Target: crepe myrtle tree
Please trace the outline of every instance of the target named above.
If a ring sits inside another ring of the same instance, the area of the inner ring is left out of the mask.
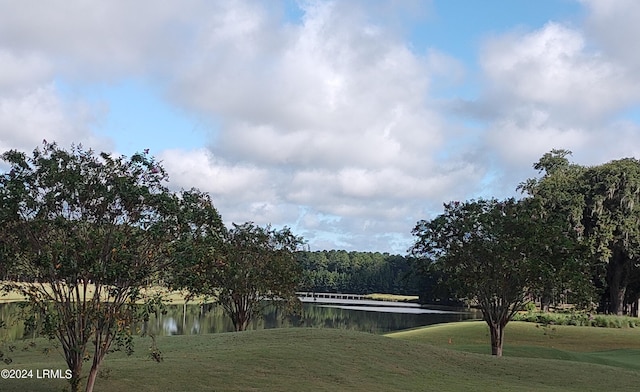
[[[302,249],[303,239],[295,235],[286,227],[280,230],[273,229],[270,225],[262,227],[250,222],[242,224],[233,224],[231,228],[221,233],[208,233],[203,236],[197,246],[188,251],[189,256],[187,268],[192,271],[187,278],[183,278],[173,287],[185,289],[192,295],[202,295],[215,298],[232,321],[236,331],[245,331],[252,320],[262,313],[265,306],[275,305],[289,311],[294,310],[299,306],[299,301],[295,293],[302,277],[302,268],[295,253]],[[188,236],[187,243],[193,241]],[[216,237],[222,233],[221,239]]]
[[[515,313],[522,309],[530,294],[546,282],[554,274],[564,277],[564,271],[571,271],[575,241],[554,229],[555,225],[543,218],[532,200],[480,200],[444,203],[444,213],[429,221],[425,220],[419,221],[412,233],[418,238],[410,251],[419,261],[428,265],[428,270],[442,272],[447,278],[447,286],[460,298],[476,301],[490,330],[492,355],[502,356],[505,328]]]
[[[188,292],[185,299],[189,300],[195,295],[207,293],[215,295],[217,270],[221,265],[224,255],[225,239],[228,233],[217,210],[213,205],[209,196],[195,189],[182,192],[178,203],[179,217],[176,227],[175,238],[171,246],[174,263],[165,272],[163,279],[172,290],[184,290]]]
[[[174,242],[181,200],[165,186],[167,176],[163,168],[147,152],[137,153],[129,158],[86,150],[81,146],[73,146],[68,151],[45,141],[29,155],[12,149],[1,156],[9,168],[0,175],[0,214],[2,221],[0,232],[1,263],[6,277],[13,278],[3,288],[21,293],[27,298],[35,321],[42,327],[44,334],[59,341],[67,364],[72,373],[71,390],[77,391],[81,382],[83,363],[90,360],[91,366],[86,383],[86,391],[93,390],[100,365],[108,352],[122,348],[132,352],[131,325],[142,317],[140,309],[148,309],[158,299],[145,294],[143,289],[153,282],[172,262],[170,245]]]

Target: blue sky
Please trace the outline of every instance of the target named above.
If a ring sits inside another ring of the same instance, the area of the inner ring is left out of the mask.
[[[127,155],[148,148],[168,169],[172,189],[197,187],[210,193],[225,222],[254,221],[261,224],[288,225],[308,240],[311,249],[346,249],[403,253],[412,244],[411,229],[419,219],[431,218],[441,211],[442,201],[513,196],[518,183],[536,174],[531,165],[552,147],[572,150],[577,163],[596,164],[640,153],[640,52],[636,50],[640,4],[632,0],[575,0],[293,1],[103,1],[58,0],[45,3],[27,0],[19,2],[0,2],[0,149],[32,150],[44,138],[66,145],[79,142],[92,148]]]

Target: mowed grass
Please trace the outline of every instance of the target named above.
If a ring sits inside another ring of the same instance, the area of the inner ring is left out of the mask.
[[[152,287],[147,289],[142,289],[142,295],[150,297],[159,294],[161,295],[163,301],[167,304],[184,304],[187,293],[178,291],[168,291],[160,287]],[[4,292],[0,292],[0,303],[21,302],[26,301],[26,297],[17,292]],[[191,303],[212,302],[214,299],[201,296],[197,296],[188,301]],[[88,291],[87,293],[89,298],[94,295],[95,287],[93,284],[88,284]]]
[[[575,331],[583,338],[582,345],[570,340],[555,347],[531,344],[538,339],[548,342],[562,342],[564,331],[549,339],[540,331],[527,338],[527,333],[513,333],[518,327],[507,329],[507,340],[511,335],[512,341],[507,347],[507,356],[502,358],[458,350],[464,347],[489,344],[479,324],[463,322],[411,331],[404,334],[392,334],[395,338],[345,330],[292,328],[203,335],[160,337],[158,343],[165,360],[159,364],[147,358],[149,340],[136,340],[136,353],[129,358],[122,353],[111,354],[106,361],[96,385],[95,391],[349,391],[595,391],[608,390],[629,391],[638,390],[640,371],[623,365],[631,362],[640,343],[636,335],[628,335],[626,330],[613,330],[613,334],[604,336],[614,340],[613,346],[598,342],[602,336]],[[586,352],[589,345],[612,348],[623,347],[622,340],[631,339],[625,346],[634,349],[622,352],[618,357],[622,364],[616,367],[603,352],[608,367],[601,364],[544,358],[526,358],[509,354],[510,347],[517,348],[517,335],[522,335],[527,347],[557,350],[580,347]],[[21,344],[12,354],[14,361],[9,367],[21,369],[65,368],[58,353],[52,353],[46,356],[39,352],[46,341],[39,341],[37,350],[21,351]],[[0,380],[0,391],[60,391],[67,385],[64,380],[34,379],[25,380]],[[601,329],[585,328],[597,334]],[[452,345],[448,344],[449,336],[453,336]]]
[[[375,293],[366,295],[365,296],[366,299],[382,301],[401,302],[417,302],[419,298],[418,296],[398,295],[394,294]]]
[[[527,322],[510,322],[506,327],[503,355],[511,357],[543,358],[595,363],[640,370],[640,329],[632,328],[605,328],[566,326],[544,326]],[[386,336],[407,340],[425,343],[460,351],[490,354],[490,339],[487,324],[481,321],[464,322],[436,325],[423,328],[392,333]]]

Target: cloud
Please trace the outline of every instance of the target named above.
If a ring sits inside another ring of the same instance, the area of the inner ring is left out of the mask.
[[[633,0],[611,0],[607,1],[589,0],[581,0],[588,12],[585,24],[585,32],[603,51],[608,56],[625,65],[636,73],[640,67],[640,52],[632,49],[636,43],[636,37],[640,36],[640,26],[637,22],[640,17],[640,3]]]
[[[565,148],[573,151],[577,161],[586,164],[597,164],[624,156],[638,145],[632,136],[638,129],[625,123],[620,117],[640,100],[639,80],[630,63],[607,55],[610,48],[594,45],[583,30],[554,22],[550,22],[540,28],[529,32],[517,31],[488,39],[481,49],[480,60],[487,86],[477,102],[464,102],[456,108],[487,123],[484,141],[487,150],[496,152],[492,166],[499,171],[490,182],[492,189],[499,192],[500,184],[517,182],[536,174],[529,168],[545,153],[554,148]],[[629,144],[625,146],[620,140],[627,140]]]
[[[199,39],[202,51],[191,56],[184,71],[174,79],[170,96],[179,105],[199,112],[220,123],[211,147],[211,155],[217,158],[208,167],[225,167],[212,176],[211,184],[226,184],[224,173],[238,172],[233,177],[246,185],[235,194],[220,194],[217,202],[230,212],[224,218],[247,216],[238,211],[259,211],[252,220],[287,217],[308,235],[319,240],[331,238],[352,249],[369,248],[379,239],[378,249],[388,249],[388,232],[402,233],[405,242],[412,226],[434,201],[439,205],[444,197],[462,198],[461,193],[473,187],[482,175],[482,168],[456,156],[452,162],[435,159],[446,139],[445,122],[435,108],[429,105],[430,86],[434,76],[458,81],[464,73],[463,67],[451,57],[433,50],[424,55],[413,52],[388,25],[376,23],[358,4],[337,2],[310,2],[302,4],[304,15],[300,24],[277,24],[273,16],[253,3],[233,8],[233,12],[214,15]],[[250,180],[246,167],[260,167],[260,175]],[[176,166],[187,161],[164,158],[170,171]]]
[[[17,93],[23,90],[27,86],[37,83],[45,82],[51,79],[53,75],[51,64],[47,59],[40,55],[33,53],[19,54],[9,51],[0,49],[0,91],[4,95]]]
[[[447,197],[455,197],[473,187],[484,170],[474,162],[456,156],[452,161],[436,158],[447,142],[446,122],[428,100],[434,78],[456,82],[464,78],[464,67],[446,54],[433,50],[419,55],[402,38],[402,21],[418,8],[412,3],[400,10],[382,2],[371,8],[369,2],[301,2],[301,21],[284,21],[281,9],[255,1],[209,2],[194,0],[187,3],[127,2],[101,2],[89,6],[80,1],[50,2],[45,7],[22,1],[10,13],[0,13],[0,65],[11,76],[0,80],[0,88],[11,89],[0,104],[0,134],[5,144],[32,147],[42,139],[106,144],[91,131],[108,115],[108,109],[60,94],[55,87],[55,79],[87,86],[130,78],[142,78],[166,92],[166,98],[188,113],[195,113],[216,125],[208,151],[168,149],[158,154],[171,175],[171,185],[176,189],[196,186],[211,193],[225,221],[292,224],[319,242],[334,241],[354,249],[377,245],[383,249],[405,237],[428,205]]]
[[[80,0],[53,0],[43,4],[37,1],[26,0],[11,4],[10,9],[0,13],[0,47],[19,53],[32,52],[46,56],[54,65],[58,75],[73,79],[82,79],[102,81],[109,78],[141,76],[163,69],[163,64],[174,63],[169,60],[186,49],[184,43],[191,33],[189,22],[197,22],[197,17],[203,10],[201,1],[185,1],[178,3],[145,0],[133,2],[123,1],[109,1],[87,2]]]
[[[606,118],[640,98],[640,90],[637,82],[624,66],[609,59],[596,50],[588,50],[582,33],[559,24],[550,22],[540,29],[526,34],[515,33],[489,40],[483,48],[481,65],[491,84],[491,94],[497,95],[496,99],[511,100],[536,107],[546,111],[569,124],[586,124]]]
[[[79,142],[108,150],[115,142],[98,135],[96,130],[109,114],[109,107],[58,90],[58,80],[87,92],[94,86],[134,80],[152,88],[179,111],[193,115],[211,127],[209,145],[192,151],[168,147],[157,155],[169,172],[173,189],[197,187],[211,194],[226,223],[253,220],[260,224],[290,225],[317,247],[404,251],[410,244],[410,231],[417,220],[437,214],[443,201],[512,194],[517,183],[535,174],[530,165],[551,148],[571,148],[577,162],[590,164],[639,153],[639,126],[627,113],[638,109],[640,56],[632,49],[640,11],[634,2],[584,0],[586,18],[573,26],[556,20],[529,31],[517,30],[485,39],[478,49],[479,75],[441,49],[417,49],[407,39],[410,23],[422,22],[425,8],[420,2],[409,3],[357,1],[299,1],[300,19],[288,17],[282,4],[251,1],[126,2],[122,1],[86,2],[78,0],[39,2],[25,0],[0,9],[0,148],[33,148],[44,138],[64,143]],[[468,90],[469,71],[483,83]],[[454,95],[465,89],[465,99]]]
[[[96,119],[92,108],[87,107],[81,102],[70,102],[61,100],[52,84],[41,87],[34,86],[22,89],[14,94],[0,97],[0,151],[5,151],[9,149],[30,150],[37,146],[45,139],[51,142],[55,141],[62,146],[67,146],[73,143],[82,144],[88,147],[110,150],[113,146],[105,138],[94,135],[90,130]]]

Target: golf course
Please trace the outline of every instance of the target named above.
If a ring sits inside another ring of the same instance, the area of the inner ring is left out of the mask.
[[[488,329],[482,321],[468,321],[443,324],[382,335],[335,329],[313,328],[286,328],[229,333],[157,337],[157,343],[164,359],[159,363],[149,358],[150,339],[136,338],[136,352],[130,356],[117,352],[107,355],[95,387],[96,391],[427,391],[637,391],[640,378],[640,328],[606,328],[563,326],[543,326],[535,323],[513,322],[506,327],[504,357],[497,358],[490,355]],[[66,369],[62,357],[46,339],[36,339],[34,346],[30,340],[15,342],[10,369],[39,369]],[[0,380],[2,391],[62,391],[69,387],[65,379],[39,379],[35,377],[27,379]]]

